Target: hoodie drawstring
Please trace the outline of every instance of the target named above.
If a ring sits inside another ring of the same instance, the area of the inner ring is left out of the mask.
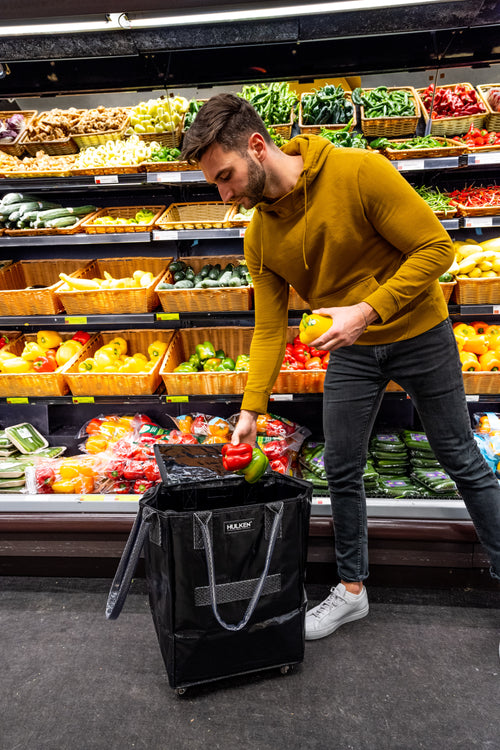
[[[307,223],[307,176],[308,175],[304,174],[304,227],[302,247],[303,263],[304,261],[305,270],[309,270],[306,257],[306,245]]]

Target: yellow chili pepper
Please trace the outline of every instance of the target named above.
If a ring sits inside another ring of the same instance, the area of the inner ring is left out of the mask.
[[[62,280],[66,282],[70,288],[80,291],[95,290],[100,288],[100,285],[97,280],[71,277],[63,273],[60,273],[59,276]]]
[[[37,342],[34,341],[30,342],[26,342],[23,350],[21,354],[22,358],[28,361],[33,361],[41,356],[45,356],[46,349],[42,348]]]
[[[148,347],[148,352],[150,359],[157,359],[161,357],[165,352],[167,348],[167,344],[165,342],[158,340],[154,340]]]
[[[37,343],[44,349],[54,348],[59,346],[63,340],[61,336],[55,331],[46,330],[42,330],[37,332]]]

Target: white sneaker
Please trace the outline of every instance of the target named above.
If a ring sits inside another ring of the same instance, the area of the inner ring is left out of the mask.
[[[345,623],[363,618],[368,614],[369,608],[368,599],[365,586],[359,595],[348,592],[343,584],[339,583],[336,587],[331,589],[329,596],[322,602],[307,612],[305,622],[305,640],[319,639],[329,635]]]

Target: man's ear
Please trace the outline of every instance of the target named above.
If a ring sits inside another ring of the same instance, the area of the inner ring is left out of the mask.
[[[255,132],[250,135],[248,143],[248,147],[250,152],[254,154],[258,161],[263,161],[267,153],[267,145],[265,139],[259,132]]]

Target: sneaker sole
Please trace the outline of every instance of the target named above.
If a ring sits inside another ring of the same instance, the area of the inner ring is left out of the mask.
[[[315,631],[309,635],[306,631],[305,640],[314,640],[323,638],[331,634],[344,624],[363,618],[369,613],[369,604],[366,607],[358,611],[347,616],[340,621],[329,627],[322,630]]]

